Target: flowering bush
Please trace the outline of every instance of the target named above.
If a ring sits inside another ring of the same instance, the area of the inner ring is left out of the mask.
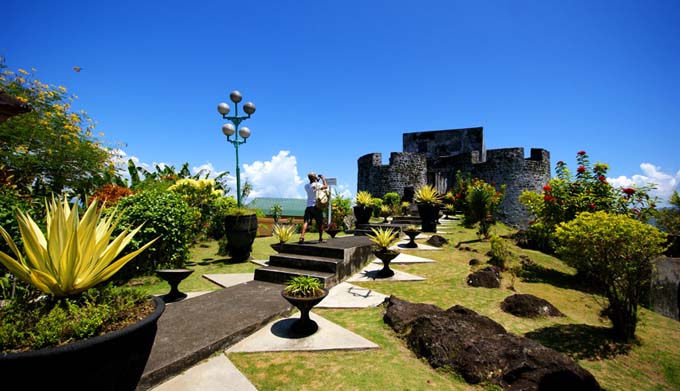
[[[111,206],[116,204],[121,198],[132,195],[133,191],[126,187],[113,184],[107,184],[98,189],[90,200],[97,199],[101,201],[106,203],[107,206]]]
[[[611,213],[624,214],[639,221],[647,221],[654,211],[656,200],[650,197],[648,193],[653,186],[619,188],[611,186],[607,181],[606,176],[609,166],[603,163],[597,163],[592,166],[586,152],[582,150],[577,153],[576,158],[578,167],[574,177],[564,162],[560,161],[555,165],[556,177],[551,179],[543,188],[541,192],[524,191],[520,197],[520,201],[535,218],[530,223],[529,232],[530,236],[541,239],[544,244],[538,247],[543,250],[550,250],[555,247],[550,238],[556,227],[559,223],[573,220],[581,212],[605,211]]]
[[[631,340],[634,336],[637,320],[637,307],[651,280],[652,260],[662,253],[666,236],[652,226],[622,214],[612,214],[602,211],[593,213],[586,212],[579,214],[577,218],[569,222],[563,222],[556,229],[555,236],[558,242],[557,253],[566,263],[575,268],[582,274],[593,278],[601,285],[608,300],[605,312],[612,322],[615,335],[624,340]]]

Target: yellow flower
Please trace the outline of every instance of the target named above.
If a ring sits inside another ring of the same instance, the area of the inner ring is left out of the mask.
[[[18,69],[18,71],[19,73],[24,75],[28,75],[29,73],[23,69]]]
[[[18,96],[20,97],[16,97],[16,99],[23,103],[27,103],[29,101],[26,98],[22,97]]]
[[[58,89],[62,92],[67,92],[67,89],[63,86],[58,86]]]

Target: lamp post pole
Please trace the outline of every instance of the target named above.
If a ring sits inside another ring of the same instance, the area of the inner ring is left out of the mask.
[[[244,116],[238,116],[238,105],[242,98],[241,93],[237,90],[230,92],[230,99],[235,105],[234,116],[228,116],[230,108],[228,104],[224,102],[218,103],[218,112],[222,115],[223,119],[229,120],[231,122],[222,126],[222,133],[227,136],[227,141],[233,144],[235,148],[236,158],[236,172],[237,194],[237,206],[242,207],[241,196],[240,175],[239,156],[238,154],[240,145],[246,143],[247,139],[251,133],[250,129],[246,127],[239,128],[242,121],[249,119],[256,109],[252,102],[246,102],[243,106],[243,111],[248,115]],[[238,138],[240,134],[241,139]]]

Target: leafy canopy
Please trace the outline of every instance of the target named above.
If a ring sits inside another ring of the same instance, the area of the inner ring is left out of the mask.
[[[4,59],[0,57],[0,89],[8,94],[29,105],[33,111],[13,117],[0,124],[0,171],[0,177],[11,177],[12,182],[24,194],[31,193],[35,196],[46,196],[50,193],[62,193],[65,189],[81,194],[88,194],[103,183],[114,170],[110,152],[93,135],[95,124],[85,111],[73,111],[71,106],[76,97],[67,94],[67,88],[59,86],[48,85],[35,78],[33,73],[20,69],[16,73],[5,68]]]

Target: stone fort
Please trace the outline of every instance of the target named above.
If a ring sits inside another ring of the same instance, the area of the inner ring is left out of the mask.
[[[525,226],[528,221],[527,212],[517,199],[524,190],[540,191],[550,178],[550,152],[544,149],[532,148],[529,157],[524,157],[524,148],[486,149],[482,127],[471,128],[403,133],[403,152],[391,152],[388,165],[382,165],[382,155],[378,153],[366,154],[358,159],[358,191],[369,191],[373,196],[381,197],[388,192],[396,192],[403,198],[408,199],[414,190],[425,184],[434,185],[442,194],[455,183],[455,175],[458,170],[487,182],[507,185],[505,197],[496,216],[502,221],[517,226]]]

